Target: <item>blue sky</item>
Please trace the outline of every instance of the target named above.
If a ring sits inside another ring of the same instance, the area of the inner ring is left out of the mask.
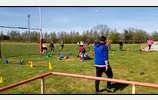
[[[142,29],[150,33],[150,32],[157,31],[158,29],[158,7],[41,7],[42,11],[42,20],[43,30],[48,32],[53,31],[58,32],[62,31],[66,31],[68,32],[72,30],[73,31],[77,31],[81,32],[85,30],[89,29],[95,26],[95,25],[104,24],[113,29],[117,29],[119,31],[123,31],[124,29],[131,28],[135,28]],[[20,26],[27,27],[27,15],[30,14],[31,16],[31,27],[40,27],[39,15],[39,11],[38,7],[0,7],[0,25],[13,26]]]

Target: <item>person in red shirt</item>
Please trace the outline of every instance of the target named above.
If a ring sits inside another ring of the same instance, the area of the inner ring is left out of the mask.
[[[82,41],[80,44],[79,51],[80,61],[83,61],[84,60],[86,51],[84,47]]]

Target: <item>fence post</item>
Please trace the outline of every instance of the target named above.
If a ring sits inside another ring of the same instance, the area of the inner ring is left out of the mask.
[[[44,77],[42,77],[41,80],[41,94],[44,94],[45,86],[44,81]]]
[[[135,94],[135,84],[132,84],[132,94]]]

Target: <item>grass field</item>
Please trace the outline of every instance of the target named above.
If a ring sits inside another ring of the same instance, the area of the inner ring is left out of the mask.
[[[158,83],[158,64],[157,66],[158,58],[158,52],[140,52],[139,50],[140,44],[124,44],[124,51],[119,51],[118,44],[113,44],[109,55],[110,59],[110,64],[113,70],[114,78],[119,79],[135,81],[144,82],[154,83]],[[4,83],[0,84],[0,87],[22,80],[29,78],[38,74],[50,71],[48,68],[48,58],[39,55],[38,45],[35,43],[12,43],[6,42],[2,44],[2,48],[3,56],[8,58],[8,60],[12,62],[8,64],[3,64],[1,60],[0,68],[0,72],[4,79]],[[53,67],[53,71],[71,73],[81,74],[95,76],[95,69],[93,59],[88,61],[80,62],[77,57],[77,52],[78,46],[71,44],[66,44],[63,51],[65,55],[69,55],[71,57],[67,60],[58,60],[59,51],[58,50],[60,45],[56,45],[56,50],[53,54],[51,58],[52,65]],[[90,80],[71,78],[58,76],[49,77],[45,78],[46,86],[46,94],[95,94],[94,81]],[[40,79],[35,81],[31,82],[6,91],[0,93],[1,94],[40,94]],[[136,94],[158,94],[158,89],[148,88],[136,86]],[[131,86],[120,86],[117,91],[113,93],[109,93],[105,91],[100,94],[131,94]],[[21,55],[24,60],[32,60],[35,67],[31,68],[27,65],[23,65],[17,64]],[[107,82],[100,82],[100,89],[104,89]],[[94,51],[92,45],[88,53],[93,57],[92,51]],[[145,74],[140,74],[143,72]]]

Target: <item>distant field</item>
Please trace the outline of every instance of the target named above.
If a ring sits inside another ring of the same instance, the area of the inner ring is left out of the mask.
[[[158,52],[139,52],[140,44],[124,44],[124,51],[119,51],[119,48],[117,44],[113,44],[110,53],[110,62],[112,69],[113,67],[114,78],[119,79],[135,81],[144,82],[154,83],[158,83],[158,56]],[[34,43],[12,43],[6,42],[2,44],[2,49],[3,57],[6,57],[15,64],[3,64],[1,60],[0,68],[0,72],[5,79],[4,83],[0,85],[0,87],[22,80],[26,79],[41,73],[49,71],[48,66],[48,58],[39,55],[39,48],[38,44]],[[58,56],[60,52],[59,45],[56,45],[56,49],[51,58],[52,65],[53,67],[53,71],[72,73],[88,75],[95,76],[95,70],[93,60],[82,62],[79,61],[79,58],[77,58],[78,46],[74,44],[66,44],[63,53],[71,57],[67,60],[58,60]],[[94,81],[90,80],[71,78],[58,76],[49,77],[45,78],[46,80],[46,94],[94,94],[95,92],[94,85]],[[23,85],[17,87],[6,91],[1,93],[0,94],[40,94],[40,80],[37,80],[30,83]],[[137,94],[158,94],[158,89],[148,88],[141,87],[137,86],[136,91]],[[102,92],[102,94],[131,94],[131,86],[127,86],[120,89],[113,93]],[[20,55],[25,60],[32,60],[35,67],[31,68],[27,65],[16,64],[19,60]],[[94,47],[90,46],[90,50],[87,51],[91,56],[93,58],[93,48]],[[101,89],[105,88],[105,82],[101,82]],[[143,75],[139,74],[143,72],[145,73]],[[40,62],[44,62],[41,65]]]

